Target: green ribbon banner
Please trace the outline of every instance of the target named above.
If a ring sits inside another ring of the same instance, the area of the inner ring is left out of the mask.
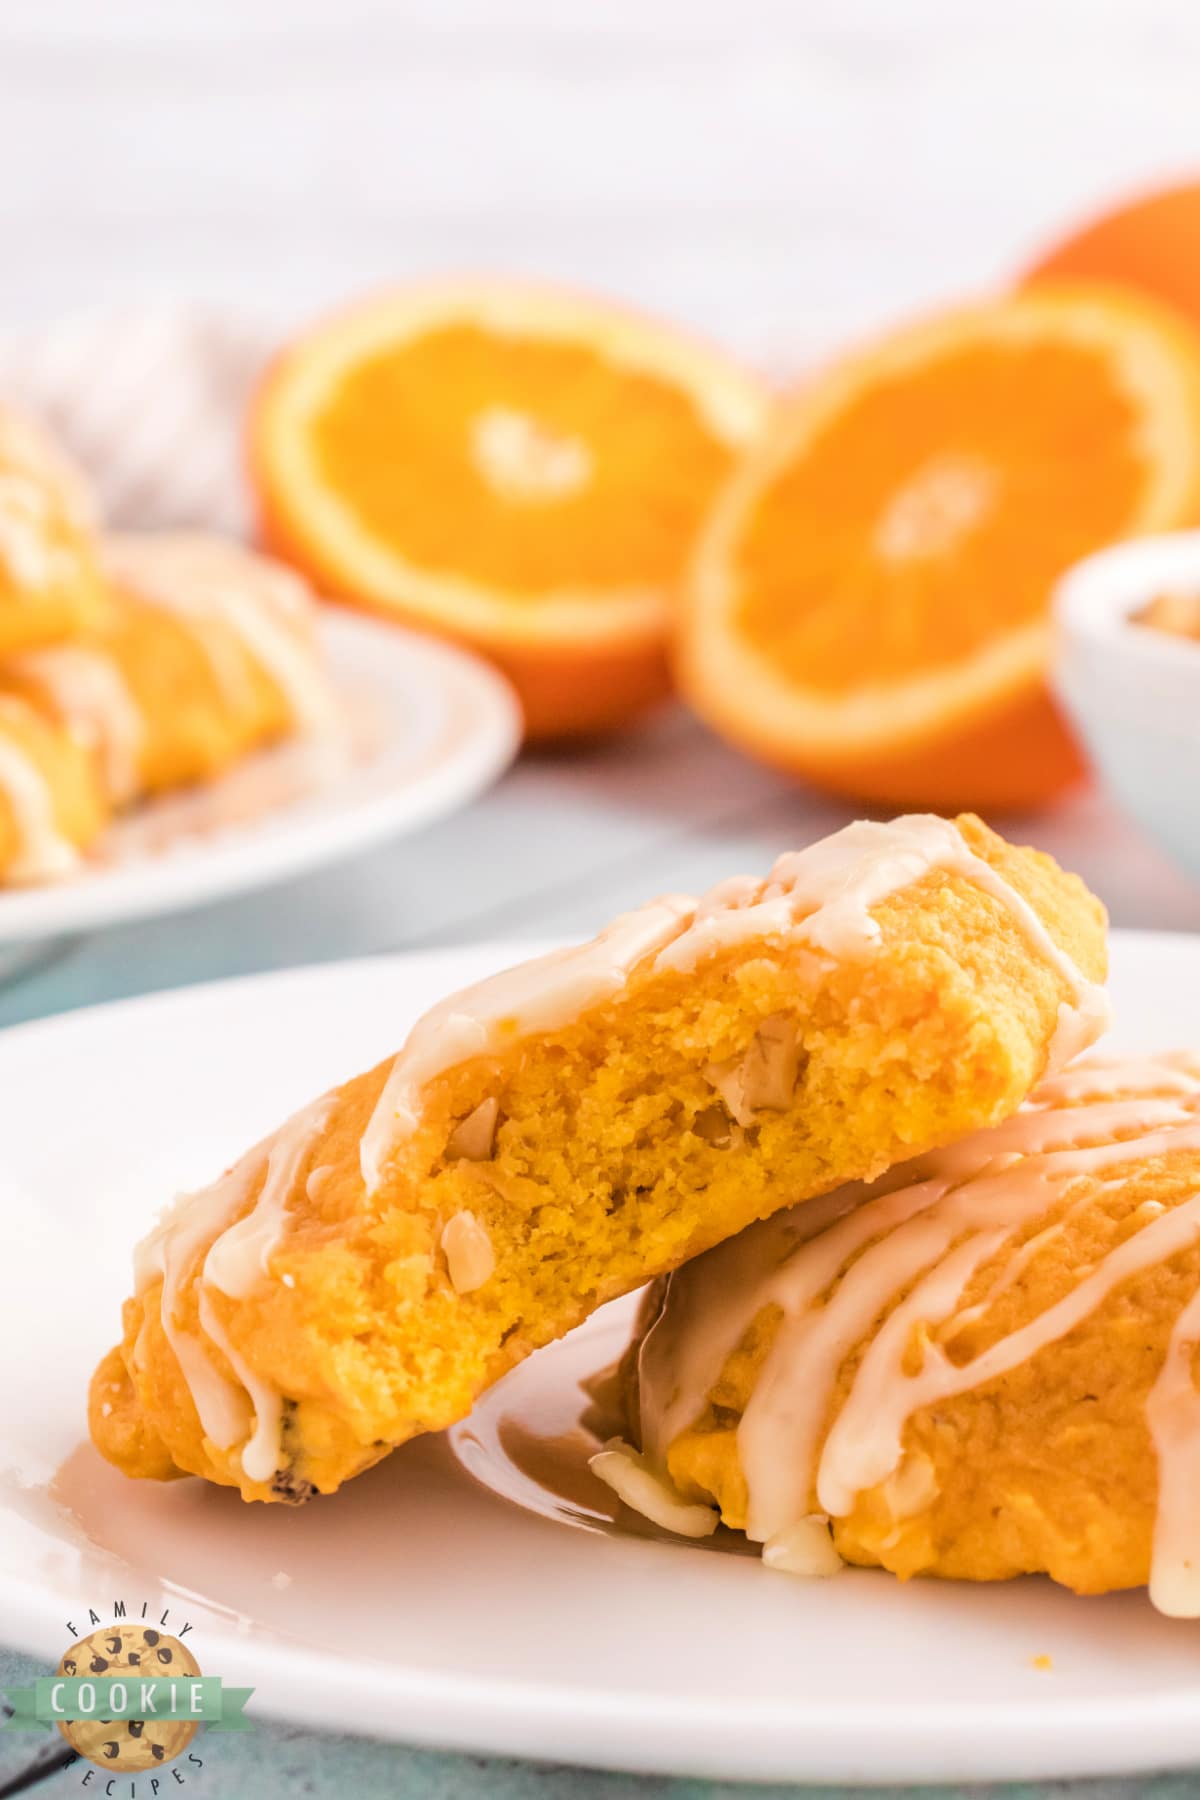
[[[54,1724],[91,1719],[111,1721],[164,1719],[204,1722],[216,1730],[247,1731],[253,1723],[242,1711],[255,1689],[223,1687],[221,1677],[151,1676],[56,1677],[40,1677],[32,1687],[8,1691],[6,1698],[13,1709],[10,1717],[0,1722],[0,1729],[29,1730],[50,1729]]]

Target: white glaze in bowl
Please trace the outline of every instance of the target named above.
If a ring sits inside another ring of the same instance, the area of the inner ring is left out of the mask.
[[[1166,591],[1200,592],[1200,530],[1134,541],[1100,552],[1077,565],[1059,582],[1054,603],[1059,639],[1054,684],[1097,770],[1122,805],[1157,838],[1183,868],[1200,880],[1200,644],[1138,623],[1135,616],[1155,596]]]

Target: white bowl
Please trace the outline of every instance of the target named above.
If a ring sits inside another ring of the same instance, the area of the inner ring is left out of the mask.
[[[1133,616],[1164,590],[1200,591],[1200,530],[1131,541],[1095,554],[1072,569],[1058,584],[1054,603],[1059,635],[1056,675],[1057,690],[1099,772],[1117,798],[1195,878],[1200,879],[1200,643],[1136,623]]]

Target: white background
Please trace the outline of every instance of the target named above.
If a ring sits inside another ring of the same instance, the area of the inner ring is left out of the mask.
[[[0,320],[30,322],[66,312],[175,298],[229,300],[294,314],[368,282],[449,266],[507,267],[598,285],[689,320],[779,367],[897,311],[998,280],[1072,216],[1147,180],[1200,167],[1200,3],[1188,0],[385,0],[0,0]]]

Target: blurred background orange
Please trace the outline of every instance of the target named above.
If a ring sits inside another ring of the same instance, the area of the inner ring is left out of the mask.
[[[1105,208],[1049,246],[1027,272],[1029,281],[1058,278],[1083,279],[1128,283],[1158,297],[1200,326],[1200,182],[1191,181],[1142,192]]]

